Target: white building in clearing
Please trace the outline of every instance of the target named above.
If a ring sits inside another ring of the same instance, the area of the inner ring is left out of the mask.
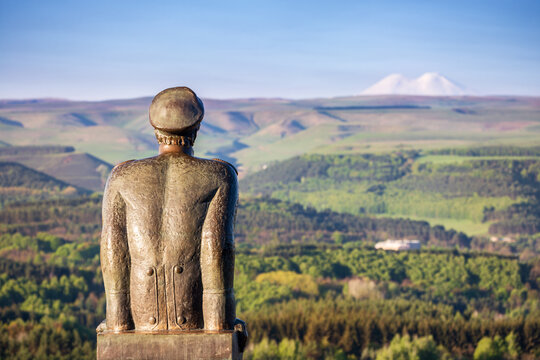
[[[395,251],[418,250],[421,248],[421,244],[419,240],[393,240],[389,239],[385,241],[379,242],[375,245],[375,249],[379,249]]]

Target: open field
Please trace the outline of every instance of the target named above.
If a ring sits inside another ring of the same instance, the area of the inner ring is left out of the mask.
[[[248,194],[269,196],[314,207],[319,210],[326,209],[358,215],[385,216],[428,221],[432,225],[441,225],[475,236],[534,234],[540,231],[540,212],[538,205],[540,190],[540,157],[531,155],[516,156],[517,153],[534,154],[540,153],[540,148],[489,147],[485,148],[460,148],[446,152],[478,153],[482,156],[426,155],[417,151],[402,151],[376,154],[324,155],[305,155],[269,165],[265,170],[249,175],[241,181],[241,188]],[[506,155],[494,156],[489,153],[506,151]],[[501,228],[497,222],[508,224]],[[529,224],[515,227],[518,223]],[[507,226],[511,222],[515,225]]]
[[[453,229],[464,233],[471,236],[483,235],[488,234],[489,227],[493,222],[480,222],[472,220],[464,219],[435,218],[410,215],[404,216],[400,214],[385,214],[383,215],[374,215],[378,217],[407,218],[411,220],[423,221],[427,221],[430,225],[435,226],[440,225],[448,229]]]

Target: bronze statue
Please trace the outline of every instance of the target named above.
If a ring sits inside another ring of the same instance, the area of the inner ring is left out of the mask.
[[[159,143],[159,155],[151,158],[127,161],[116,166],[108,179],[103,200],[103,227],[101,239],[101,262],[107,302],[106,319],[97,331],[106,332],[142,331],[149,332],[204,329],[212,331],[231,330],[235,327],[247,336],[244,323],[236,319],[233,287],[234,265],[234,251],[233,228],[238,195],[237,176],[235,168],[225,161],[194,158],[192,148],[204,113],[203,104],[193,91],[185,87],[165,89],[154,98],[150,107],[150,120]]]

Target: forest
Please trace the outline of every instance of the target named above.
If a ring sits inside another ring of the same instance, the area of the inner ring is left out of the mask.
[[[540,306],[539,177],[540,169],[535,148],[488,147],[424,153],[419,151],[350,155],[306,155],[277,163],[242,180],[235,232],[236,249],[235,290],[238,317],[248,322],[250,340],[245,359],[532,359],[540,357]],[[105,302],[99,258],[99,237],[101,226],[101,194],[77,189],[66,191],[70,185],[10,163],[0,165],[0,189],[8,193],[0,207],[0,359],[95,359],[96,327],[105,317]],[[472,234],[412,216],[398,216],[406,207],[410,213],[433,212],[449,217],[468,217],[485,225],[485,234]],[[374,243],[388,239],[416,239],[422,243],[421,251],[389,252],[374,249]],[[509,237],[512,241],[490,241],[488,236]],[[329,201],[340,206],[326,206]]]
[[[303,356],[316,359],[347,357],[376,358],[395,337],[405,336],[431,339],[439,355],[450,354],[455,358],[472,356],[479,341],[484,338],[512,338],[514,346],[521,354],[534,354],[539,351],[540,335],[539,279],[540,261],[523,263],[514,257],[445,249],[398,253],[375,250],[370,246],[361,247],[345,244],[320,245],[284,244],[238,249],[235,273],[235,288],[238,316],[249,323],[251,338],[250,358],[263,358],[273,351],[272,346],[292,347]],[[99,264],[99,247],[96,241],[67,241],[52,235],[41,233],[35,236],[1,235],[0,317],[3,321],[0,330],[1,358],[92,358],[95,345],[95,327],[104,318],[105,304]]]

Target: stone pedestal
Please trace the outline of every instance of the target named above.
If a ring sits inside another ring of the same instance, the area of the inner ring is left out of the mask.
[[[106,332],[98,333],[97,338],[97,360],[129,360],[133,359],[156,360],[186,360],[191,359],[220,360],[241,360],[242,356],[238,347],[238,333],[233,331],[212,332],[198,331],[188,332],[168,332],[156,333],[134,332],[110,333]]]

